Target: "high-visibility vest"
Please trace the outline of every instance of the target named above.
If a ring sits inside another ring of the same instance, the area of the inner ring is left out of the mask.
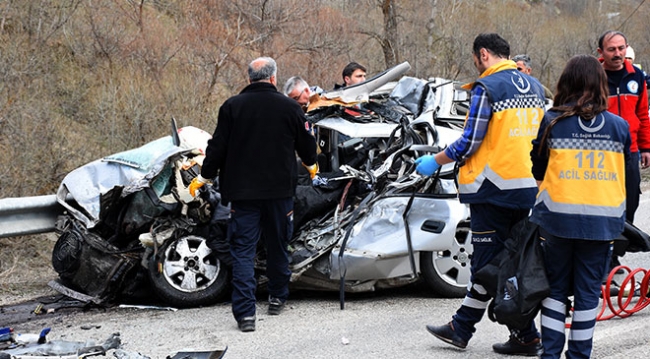
[[[622,232],[624,227],[626,203],[625,172],[625,152],[629,153],[630,138],[628,124],[620,117],[606,111],[597,115],[592,121],[584,121],[575,116],[561,119],[552,127],[547,140],[548,150],[548,164],[539,191],[533,211],[535,222],[540,224],[550,233],[560,237],[571,238],[612,240]],[[551,111],[543,120],[548,123],[559,114]]]
[[[544,114],[544,91],[539,81],[516,70],[516,65],[511,61],[503,61],[488,68],[474,85],[481,84],[486,90],[491,106],[492,114],[484,140],[475,153],[468,157],[464,165],[460,167],[459,180],[460,200],[465,203],[489,203],[511,208],[533,208],[537,186],[531,172],[532,163],[530,158],[531,142],[537,135],[538,128]]]

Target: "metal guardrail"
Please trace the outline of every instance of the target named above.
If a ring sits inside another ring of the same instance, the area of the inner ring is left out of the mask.
[[[59,204],[56,199],[56,195],[12,198],[0,199],[0,238],[19,236],[50,232],[54,231],[54,227],[57,216],[64,213],[64,207]]]

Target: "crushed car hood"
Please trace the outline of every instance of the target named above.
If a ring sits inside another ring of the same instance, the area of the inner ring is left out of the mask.
[[[163,184],[168,181],[151,181],[164,170],[170,157],[188,151],[198,149],[204,152],[207,141],[211,136],[205,131],[190,126],[179,129],[181,140],[180,146],[175,146],[171,135],[148,143],[138,148],[114,154],[92,162],[78,168],[66,175],[59,187],[56,200],[89,228],[93,228],[100,220],[101,196],[117,188],[122,188],[122,197],[136,192],[145,187],[150,187],[158,194],[162,194],[163,188],[156,187],[156,183]],[[69,195],[77,202],[84,212],[78,210],[65,201]]]

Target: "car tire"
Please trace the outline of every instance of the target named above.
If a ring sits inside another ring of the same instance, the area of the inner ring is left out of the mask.
[[[456,231],[456,235],[452,244],[451,248],[443,251],[427,252],[421,253],[420,260],[421,273],[425,283],[436,293],[443,297],[450,298],[461,298],[465,296],[471,273],[470,270],[470,262],[473,250],[471,243],[471,236],[468,222],[461,222]]]
[[[230,270],[212,252],[208,247],[206,239],[199,236],[190,235],[168,241],[158,249],[158,255],[152,257],[149,261],[149,274],[154,290],[158,296],[168,304],[177,307],[194,307],[211,305],[225,298],[228,293],[228,279],[230,275]]]

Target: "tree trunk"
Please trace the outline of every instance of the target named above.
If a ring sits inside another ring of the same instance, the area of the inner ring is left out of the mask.
[[[399,55],[397,47],[398,40],[397,23],[397,18],[394,0],[382,0],[382,10],[384,18],[384,37],[380,42],[384,54],[385,62],[387,68],[394,66],[399,62]]]

